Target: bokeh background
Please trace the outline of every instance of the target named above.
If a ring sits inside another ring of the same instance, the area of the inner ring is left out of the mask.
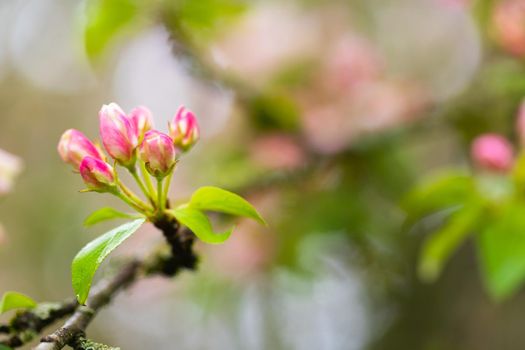
[[[173,280],[148,279],[122,293],[89,327],[90,338],[126,349],[321,349],[325,350],[382,349],[522,349],[525,345],[525,295],[519,291],[503,302],[495,303],[486,292],[471,242],[458,249],[438,280],[428,285],[417,278],[417,261],[422,242],[435,223],[408,225],[401,201],[414,185],[443,168],[471,169],[469,150],[472,139],[483,132],[499,132],[516,141],[515,120],[521,99],[525,96],[525,1],[519,0],[269,0],[251,1],[221,0],[117,0],[83,1],[61,0],[12,0],[0,2],[0,148],[20,157],[25,165],[12,190],[0,198],[0,291],[17,290],[40,300],[59,300],[71,296],[70,261],[84,244],[111,227],[110,223],[87,229],[81,225],[87,214],[104,205],[122,206],[107,195],[81,194],[82,180],[60,161],[55,148],[64,129],[76,128],[97,139],[99,106],[114,100],[126,110],[144,104],[153,111],[156,125],[164,131],[180,103],[195,111],[202,128],[202,140],[178,166],[170,196],[175,199],[187,196],[200,185],[217,185],[246,195],[270,223],[267,229],[242,220],[229,241],[221,246],[198,246],[202,259],[198,274],[185,273]],[[143,254],[163,239],[155,229],[146,226],[111,257]]]

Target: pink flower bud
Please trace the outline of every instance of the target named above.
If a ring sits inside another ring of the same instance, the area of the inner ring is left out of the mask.
[[[172,139],[167,135],[155,130],[146,132],[144,139],[139,149],[140,158],[144,161],[149,172],[154,176],[158,178],[161,178],[167,175],[172,169],[175,164],[176,151]]]
[[[139,106],[134,109],[130,112],[129,117],[132,121],[133,125],[137,132],[139,144],[143,140],[145,133],[153,128],[153,120],[151,111],[147,107]]]
[[[506,138],[496,134],[484,134],[475,139],[472,145],[472,158],[478,166],[484,169],[499,172],[507,172],[513,166],[513,154],[512,147]]]
[[[103,105],[99,113],[100,123],[100,134],[105,148],[112,158],[116,159],[121,165],[129,166],[133,164],[135,159],[135,155],[134,151],[138,144],[138,133],[133,123],[116,103],[111,103],[108,105]]]
[[[80,165],[80,173],[88,189],[99,192],[105,192],[109,191],[116,186],[113,171],[113,167],[107,163],[97,158],[88,156],[83,159]]]
[[[174,142],[175,146],[184,151],[188,150],[198,141],[199,137],[199,128],[197,120],[193,112],[192,112],[183,106],[181,106],[173,119],[169,124],[169,133]]]
[[[80,164],[84,157],[89,156],[99,159],[104,159],[104,156],[100,150],[80,131],[73,129],[69,129],[63,133],[58,145],[58,151],[63,161],[72,165],[78,171]]]

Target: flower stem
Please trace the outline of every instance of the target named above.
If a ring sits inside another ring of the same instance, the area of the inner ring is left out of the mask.
[[[145,179],[146,185],[152,197],[153,198],[157,196],[150,176],[146,168],[146,166],[144,162],[142,161],[140,161],[140,167],[143,178]]]
[[[168,194],[172,178],[173,174],[174,171],[171,171],[166,178],[166,181],[164,186],[163,195],[164,201],[167,205],[168,201]]]
[[[128,188],[121,182],[120,181],[118,182],[120,189],[121,187],[122,192],[118,192],[125,196],[130,200],[143,212],[151,211],[152,209],[148,204],[144,202],[139,198]]]
[[[157,187],[158,199],[158,203],[159,213],[163,213],[165,209],[165,202],[163,194],[163,179],[157,179]]]
[[[118,191],[113,194],[122,200],[134,209],[141,212],[145,209],[139,206],[128,197],[126,195],[119,191]]]
[[[147,190],[143,182],[137,172],[136,168],[134,167],[133,167],[128,169],[132,176],[135,180],[143,193],[153,206],[155,206],[155,203],[153,198],[151,192]]]

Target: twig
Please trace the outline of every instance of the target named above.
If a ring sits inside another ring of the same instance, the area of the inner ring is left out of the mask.
[[[1,333],[7,334],[8,338],[4,340],[0,340],[0,344],[14,348],[22,345],[30,341],[36,334],[40,333],[43,329],[62,318],[73,313],[79,305],[75,299],[71,299],[60,303],[41,303],[36,309],[23,312],[16,315],[9,325],[0,325]]]
[[[135,260],[122,267],[118,274],[110,279],[101,281],[97,285],[87,303],[87,306],[79,306],[71,317],[66,322],[62,327],[50,335],[43,337],[40,344],[34,348],[37,350],[57,350],[61,349],[65,346],[74,342],[76,338],[84,334],[87,327],[101,308],[108,304],[117,292],[136,280],[137,274],[141,265],[139,261]]]
[[[124,265],[116,275],[102,280],[95,286],[85,306],[79,306],[74,313],[61,328],[49,335],[42,338],[40,344],[36,346],[34,350],[59,350],[67,345],[74,346],[78,343],[79,337],[83,337],[88,326],[100,309],[107,305],[118,292],[136,281],[141,274],[148,275],[158,273],[168,276],[173,276],[182,269],[195,270],[197,259],[193,251],[193,233],[185,229],[181,229],[177,222],[173,220],[164,219],[154,224],[163,232],[171,248],[172,254],[165,256],[156,252],[152,254],[153,258],[142,260],[134,260]]]
[[[86,343],[85,335],[86,329],[100,310],[109,303],[117,293],[136,281],[138,278],[158,274],[170,277],[175,275],[182,269],[194,270],[197,265],[197,258],[193,251],[194,234],[186,228],[182,229],[175,220],[163,219],[154,223],[163,233],[170,247],[170,253],[166,254],[161,251],[155,251],[147,258],[143,260],[135,259],[122,265],[116,274],[105,277],[94,286],[87,302],[86,306],[80,305],[74,300],[68,300],[61,303],[49,304],[41,304],[35,309],[18,314],[9,324],[0,326],[1,334],[7,334],[8,338],[4,340],[0,340],[0,344],[14,348],[19,347],[29,342],[46,327],[66,316],[71,315],[62,326],[51,334],[43,337],[34,350],[59,350],[68,345],[76,349],[82,348],[79,344]]]

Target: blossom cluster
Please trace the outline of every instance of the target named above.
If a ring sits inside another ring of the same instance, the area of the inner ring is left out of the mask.
[[[99,145],[93,142],[78,130],[70,129],[64,132],[58,144],[58,151],[63,161],[73,166],[74,170],[79,172],[87,187],[86,191],[107,192],[117,196],[136,209],[142,212],[154,211],[165,206],[166,197],[162,197],[162,193],[167,191],[173,170],[180,154],[189,150],[199,140],[199,128],[195,115],[185,107],[180,107],[168,126],[170,131],[166,134],[154,129],[152,114],[146,107],[137,107],[127,114],[115,103],[111,103],[102,107],[99,113],[100,125],[100,136],[104,149],[113,161],[112,165]],[[149,203],[144,202],[120,181],[116,169],[116,165],[126,168],[137,182],[143,193],[148,198]],[[153,186],[151,176],[157,180],[157,189]],[[137,168],[141,170],[142,177],[139,174]]]

